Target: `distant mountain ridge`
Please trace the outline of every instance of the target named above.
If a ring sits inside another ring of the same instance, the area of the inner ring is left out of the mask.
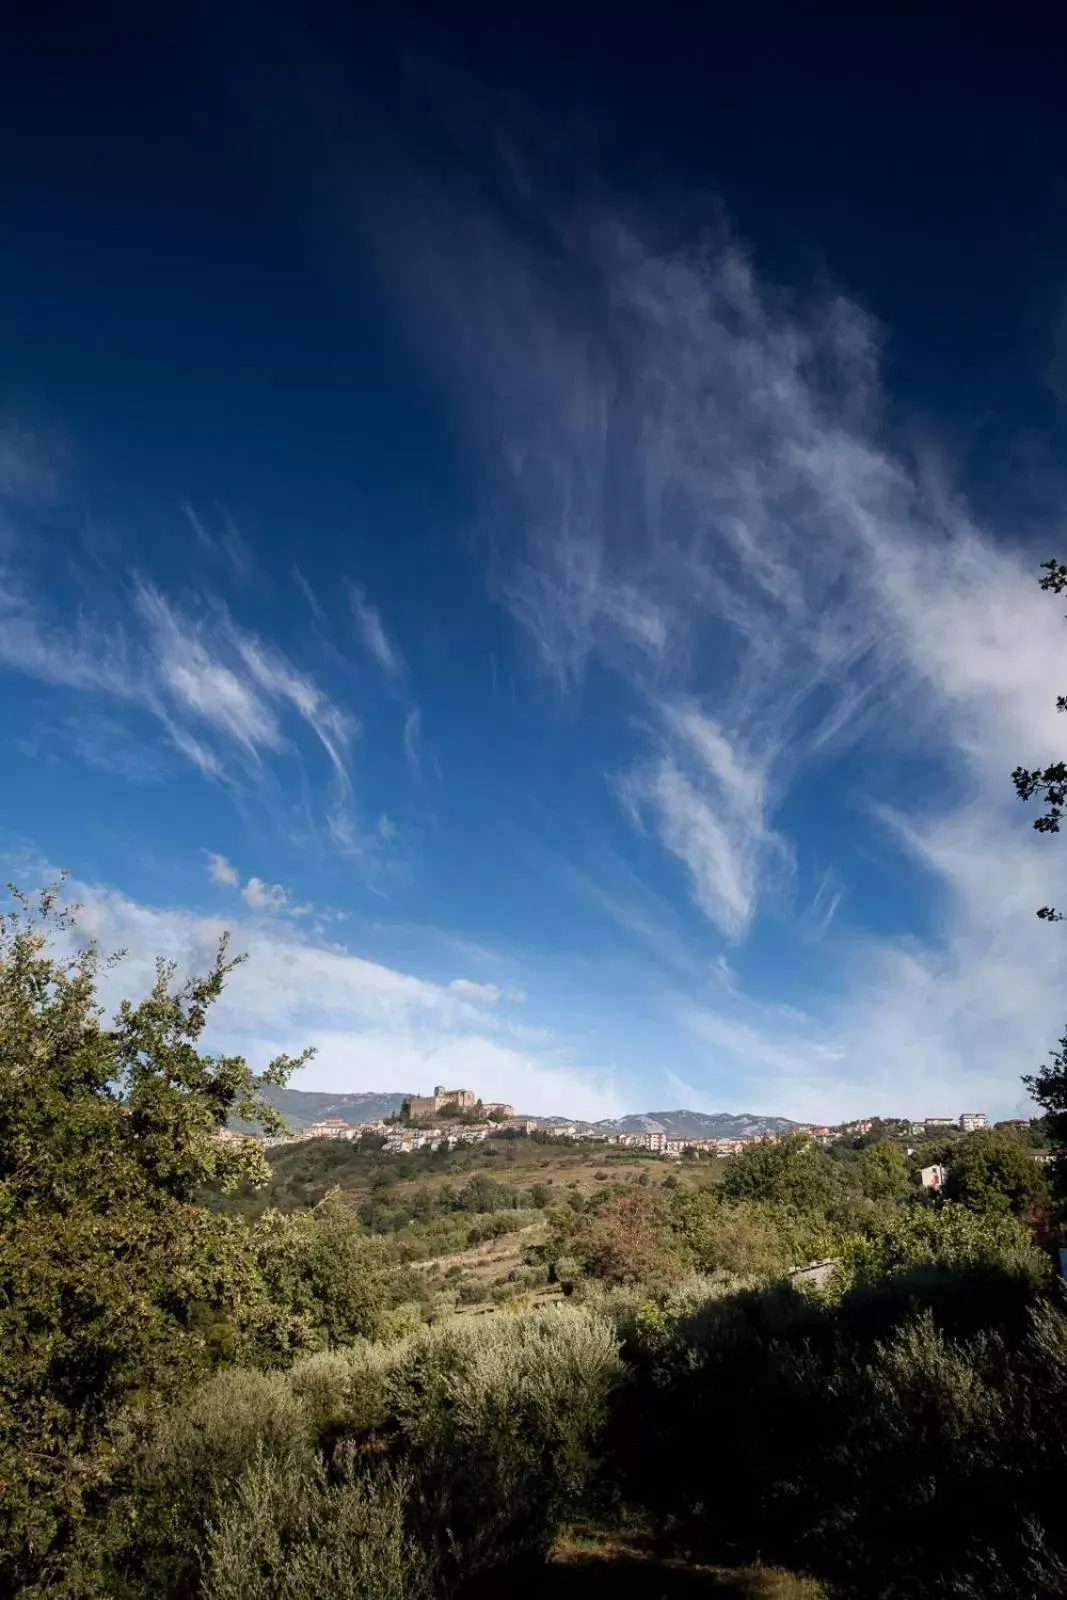
[[[296,1130],[327,1118],[340,1118],[349,1123],[374,1122],[397,1114],[408,1095],[403,1093],[378,1093],[372,1092],[337,1094],[272,1087],[265,1090],[265,1096],[286,1118]]]
[[[605,1119],[591,1125],[599,1131],[624,1133],[663,1132],[672,1137],[754,1139],[770,1134],[783,1134],[800,1125],[785,1117],[732,1114],[727,1112],[701,1113],[682,1109],[624,1116],[616,1119]]]
[[[590,1123],[575,1123],[599,1132],[635,1134],[661,1131],[673,1137],[755,1139],[770,1133],[780,1134],[797,1127],[797,1123],[782,1117],[722,1112],[706,1113],[679,1109],[636,1114]],[[266,1095],[296,1130],[327,1118],[340,1118],[349,1123],[372,1122],[396,1115],[407,1095],[403,1093],[360,1093],[336,1094],[271,1087]]]

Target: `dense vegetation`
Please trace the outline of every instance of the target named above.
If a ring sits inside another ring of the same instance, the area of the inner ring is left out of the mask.
[[[229,967],[225,946],[206,978],[180,983],[163,967],[152,992],[105,1023],[96,1001],[100,963],[51,895],[17,905],[0,930],[0,1591],[25,1596],[306,1600],[326,1595],[395,1600],[457,1595],[477,1576],[537,1567],[569,1522],[628,1529],[692,1562],[773,1563],[806,1573],[839,1596],[1062,1595],[1067,1583],[1067,1530],[1058,1511],[1067,1463],[1067,1312],[1051,1261],[1062,1218],[1024,1133],[998,1128],[955,1140],[945,1196],[924,1193],[915,1174],[927,1157],[889,1124],[827,1151],[800,1137],[752,1146],[731,1161],[663,1161],[629,1152],[505,1137],[459,1152],[387,1157],[376,1140],[277,1147],[218,1144],[210,1134],[232,1119],[275,1125],[261,1093],[294,1065],[281,1059],[257,1076],[241,1058],[211,1056],[199,1043]]]

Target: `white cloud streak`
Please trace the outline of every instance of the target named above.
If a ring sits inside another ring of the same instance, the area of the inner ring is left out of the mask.
[[[350,590],[350,603],[363,647],[387,677],[397,678],[403,675],[404,668],[403,660],[388,639],[378,611],[367,599],[363,591],[354,585]]]
[[[718,725],[692,705],[663,707],[664,737],[670,742],[666,751],[653,765],[632,775],[622,788],[630,804],[653,815],[663,845],[688,868],[693,897],[707,916],[729,937],[743,937],[754,915],[761,870],[770,855],[788,856],[786,844],[765,825],[765,778],[757,763],[744,761]]]
[[[279,651],[240,627],[221,603],[201,604],[195,612],[181,607],[148,582],[134,580],[131,607],[121,623],[108,623],[83,611],[72,626],[48,615],[11,570],[0,573],[0,664],[55,687],[115,699],[156,719],[172,749],[197,767],[206,777],[234,784],[261,783],[266,758],[280,758],[294,749],[293,732],[300,727],[312,736],[328,761],[332,785],[330,825],[352,833],[349,763],[359,723]]]
[[[501,989],[492,983],[483,983],[458,977],[449,983],[448,988],[453,994],[476,1003],[494,1005],[501,999]]]
[[[419,773],[421,762],[422,730],[421,725],[421,710],[416,707],[407,714],[404,725],[403,736],[403,746],[406,763],[413,776]]]
[[[1061,990],[1057,939],[1032,918],[1064,873],[1061,851],[1030,834],[1007,781],[1012,765],[1045,759],[1060,746],[1049,664],[1063,657],[1064,622],[1033,582],[1038,555],[1005,547],[982,529],[924,459],[899,449],[886,427],[878,369],[878,328],[844,298],[786,296],[760,280],[744,252],[721,227],[694,248],[666,253],[598,205],[539,208],[534,161],[516,158],[546,251],[539,260],[486,214],[470,215],[414,253],[435,279],[420,285],[496,471],[494,583],[563,690],[579,686],[591,661],[615,674],[634,698],[649,749],[617,786],[633,819],[685,865],[692,897],[720,932],[738,940],[753,928],[769,892],[779,914],[806,845],[789,809],[800,776],[843,784],[842,755],[858,749],[867,793],[894,794],[901,758],[923,766],[925,787],[892,837],[868,812],[868,850],[885,860],[904,847],[918,870],[912,895],[917,933],[905,941],[844,925],[839,901],[861,917],[846,858],[834,863],[796,936],[820,934],[830,972],[808,1034],[767,1007],[691,1006],[693,1030],[758,1091],[766,1108],[816,1113],[922,1103],[935,1077],[948,1097],[1003,1104],[1057,1033]]]

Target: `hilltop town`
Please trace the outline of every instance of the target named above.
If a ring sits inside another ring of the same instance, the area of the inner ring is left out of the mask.
[[[482,1100],[473,1088],[437,1086],[430,1094],[404,1096],[395,1115],[360,1121],[337,1115],[317,1118],[285,1134],[261,1139],[267,1148],[319,1139],[355,1141],[368,1134],[380,1137],[386,1154],[405,1154],[477,1144],[492,1136],[508,1133],[634,1149],[676,1158],[688,1153],[722,1157],[737,1155],[752,1141],[774,1144],[787,1135],[802,1135],[821,1147],[869,1137],[880,1127],[887,1136],[918,1144],[990,1127],[986,1112],[966,1111],[954,1116],[934,1115],[919,1120],[862,1118],[836,1124],[800,1123],[781,1118],[733,1118],[752,1127],[729,1137],[709,1137],[677,1132],[655,1126],[629,1131],[613,1123],[518,1115],[511,1103]],[[222,1142],[234,1142],[249,1136],[235,1129],[223,1129],[215,1136]],[[668,1120],[699,1119],[699,1114],[681,1112],[664,1114]],[[1029,1125],[1026,1119],[1012,1119],[1005,1125],[1021,1130]],[[653,1122],[650,1116],[624,1119],[637,1122]]]

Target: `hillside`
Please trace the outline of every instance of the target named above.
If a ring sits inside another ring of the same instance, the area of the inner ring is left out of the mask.
[[[343,1094],[306,1091],[276,1087],[266,1090],[266,1096],[296,1129],[326,1118],[341,1118],[347,1122],[356,1123],[377,1121],[397,1114],[406,1095],[402,1093],[382,1093],[370,1092]]]
[[[591,1196],[609,1184],[660,1183],[671,1171],[681,1183],[702,1188],[719,1179],[712,1165],[682,1166],[639,1150],[567,1141],[546,1143],[504,1136],[454,1150],[423,1150],[399,1157],[346,1140],[315,1139],[279,1145],[267,1152],[272,1180],[262,1189],[239,1188],[233,1195],[211,1197],[210,1204],[254,1217],[270,1206],[287,1212],[316,1206],[330,1190],[339,1190],[357,1211],[367,1202],[374,1201],[374,1217],[368,1212],[365,1219],[375,1232],[381,1226],[407,1228],[415,1214],[419,1193],[446,1197],[475,1174],[488,1175],[520,1190],[543,1185],[542,1203],[566,1203],[571,1195]]]

